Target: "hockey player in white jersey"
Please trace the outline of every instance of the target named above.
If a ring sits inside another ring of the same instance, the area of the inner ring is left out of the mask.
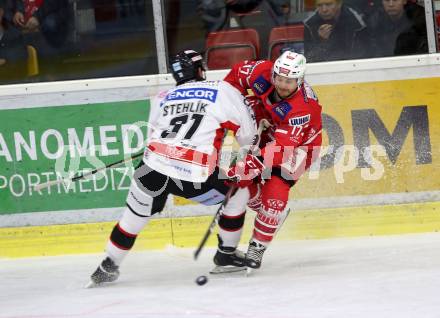
[[[119,266],[126,255],[134,245],[137,235],[145,226],[153,215],[162,211],[170,193],[208,205],[214,205],[222,202],[229,188],[219,176],[219,169],[217,164],[218,154],[227,130],[232,130],[240,146],[251,145],[257,133],[255,118],[251,108],[247,106],[241,93],[226,81],[205,81],[204,70],[201,54],[191,50],[187,50],[176,55],[170,62],[173,75],[177,83],[176,87],[153,98],[151,107],[147,145],[143,160],[135,171],[132,183],[126,201],[126,208],[120,220],[114,227],[107,244],[104,259],[92,275],[89,287],[116,280],[119,276]],[[223,248],[220,242],[218,251],[213,260],[218,266],[244,266],[244,254],[233,248]],[[234,209],[236,200],[242,200],[239,190],[230,199],[225,209]]]

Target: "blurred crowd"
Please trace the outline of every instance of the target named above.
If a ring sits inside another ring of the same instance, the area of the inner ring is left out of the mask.
[[[316,10],[314,14],[304,21],[305,32],[304,37],[304,52],[310,62],[373,57],[379,57],[410,54],[427,53],[428,49],[425,15],[424,8],[413,2],[406,0],[383,0],[377,4],[371,3],[371,7],[366,7],[365,11],[359,12],[341,0],[316,0]]]
[[[0,71],[3,76],[7,76],[11,79],[18,78],[22,78],[27,75],[27,64],[23,62],[27,60],[29,54],[28,47],[30,46],[36,50],[42,56],[57,56],[61,48],[67,39],[68,25],[67,20],[68,0],[0,0],[0,32],[1,36],[0,43],[0,62],[1,66]]]
[[[428,53],[428,48],[424,7],[411,0],[314,0],[311,13],[302,20],[293,20],[293,22],[304,24],[304,46],[302,52],[310,62],[327,61],[362,58],[391,56],[424,53]],[[272,27],[289,24],[292,20],[292,1],[283,0],[199,0],[199,7],[200,15],[208,32],[231,28],[228,24],[234,16],[244,16],[257,9],[266,11],[266,16],[271,17],[272,21],[264,26]],[[259,30],[259,35],[264,34],[264,30]]]
[[[304,26],[304,38],[300,46],[285,44],[286,49],[298,51],[306,56],[309,62],[403,55],[428,52],[426,25],[424,7],[411,0],[164,0],[164,15],[168,55],[189,47],[204,51],[206,34],[221,30],[239,28],[255,28],[260,36],[262,49],[258,58],[268,57],[267,40],[272,27],[299,24]],[[67,79],[66,66],[76,70],[71,77],[78,78],[149,74],[157,73],[157,52],[155,48],[155,34],[153,12],[150,1],[142,0],[0,0],[0,83],[26,82],[35,71],[31,72],[32,60],[37,56],[44,74],[56,74],[52,76],[40,77],[39,80]],[[69,42],[74,42],[78,52],[66,58],[65,51],[72,52]],[[80,32],[92,33],[87,44],[84,38],[77,39]],[[68,65],[72,62],[85,64],[80,67]],[[64,70],[55,69],[63,64]]]

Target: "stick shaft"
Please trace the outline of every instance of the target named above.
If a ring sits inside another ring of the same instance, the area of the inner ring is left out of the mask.
[[[34,187],[34,191],[39,191],[46,188],[56,185],[71,182],[73,182],[84,179],[92,175],[102,171],[122,164],[133,160],[143,155],[143,152],[141,152],[128,157],[109,164],[103,167],[98,168],[91,171],[86,172],[71,178],[64,179],[54,180],[44,183],[39,184]]]
[[[112,167],[117,166],[122,164],[133,160],[143,155],[143,151],[127,158],[122,159],[118,161],[111,163],[103,167],[90,171],[87,172],[71,178],[70,181],[75,181],[86,178],[87,177]]]
[[[217,223],[219,218],[225,207],[228,203],[230,198],[235,191],[236,187],[232,186],[234,187],[230,187],[225,197],[225,198],[216,212],[209,226],[197,248],[194,253],[194,259],[197,260],[199,255],[206,243],[214,229]],[[260,139],[261,134],[265,128],[270,127],[268,121],[264,119],[264,120],[260,121],[256,137],[253,142],[248,152],[252,152],[256,146],[258,146]]]
[[[231,187],[228,191],[225,197],[225,198],[216,212],[212,220],[209,225],[207,230],[204,235],[195,252],[194,253],[194,258],[196,261],[198,257],[203,248],[214,229],[220,215],[227,204],[235,189],[235,187]]]

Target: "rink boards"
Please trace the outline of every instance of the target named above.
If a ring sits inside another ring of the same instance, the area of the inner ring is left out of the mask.
[[[414,204],[372,206],[295,211],[289,215],[281,230],[277,235],[276,240],[298,240],[361,236],[392,235],[406,233],[438,232],[440,228],[440,202],[427,202]],[[50,256],[70,254],[102,253],[115,222],[102,222],[100,223],[90,223],[59,225],[0,228],[0,258],[11,258],[37,256]],[[210,215],[193,217],[153,219],[140,234],[133,249],[139,251],[150,249],[162,249],[172,247],[196,247],[203,236],[212,218]],[[246,245],[251,233],[254,213],[248,212],[243,235],[240,243]],[[206,246],[215,246],[217,242],[216,234],[212,234]]]
[[[439,58],[432,55],[395,59],[311,64],[308,80],[315,88],[323,106],[324,141],[321,160],[300,181],[291,192],[290,205],[293,211],[280,234],[279,239],[299,239],[437,231],[440,225],[439,204],[440,114],[440,93]],[[102,163],[109,163],[142,149],[149,106],[148,98],[157,92],[172,85],[170,76],[80,81],[68,83],[36,84],[0,88],[0,228],[0,257],[15,257],[97,252],[101,251],[114,223],[121,211],[129,185],[133,164],[110,170],[103,176],[69,186],[60,185],[38,192],[32,190],[33,185],[60,177],[69,171],[94,168]],[[170,244],[178,246],[193,246],[198,243],[215,209],[192,204],[184,200],[170,200],[163,216],[151,222],[148,229],[141,233],[136,249],[160,248]],[[210,72],[209,79],[223,78],[225,72]],[[248,239],[252,214],[248,218],[244,240]]]

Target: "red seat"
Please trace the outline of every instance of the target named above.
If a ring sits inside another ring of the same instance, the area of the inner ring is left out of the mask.
[[[295,25],[292,25],[276,27],[272,29],[269,38],[269,59],[273,61],[280,55],[280,51],[283,45],[287,43],[298,42],[303,42],[304,36],[304,28],[303,24],[299,24]]]
[[[437,31],[437,35],[438,41],[437,52],[440,52],[440,10],[438,11],[436,11],[436,15]]]
[[[235,29],[231,30],[219,31],[209,33],[206,40],[206,47],[205,58],[207,62],[207,68],[211,70],[218,69],[227,69],[237,62],[244,60],[254,59],[258,58],[260,49],[259,36],[255,29]]]

